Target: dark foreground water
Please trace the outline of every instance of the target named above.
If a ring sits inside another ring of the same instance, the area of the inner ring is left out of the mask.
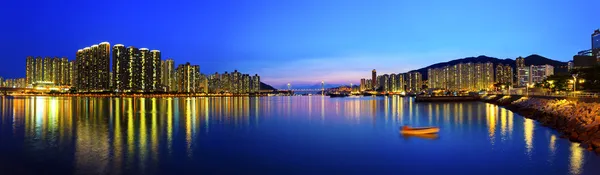
[[[333,98],[316,96],[312,97],[267,97],[253,98],[243,97],[221,98],[120,98],[0,97],[0,174],[244,174],[500,174],[600,174],[600,157],[584,150],[577,144],[560,138],[556,132],[498,106],[477,102],[451,103],[414,103],[412,98],[389,97]],[[401,125],[424,126],[441,126],[439,135],[419,137],[407,137],[399,134],[398,129]]]

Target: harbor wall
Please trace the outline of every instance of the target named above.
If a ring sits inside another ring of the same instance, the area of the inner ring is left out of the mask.
[[[487,95],[480,98],[484,102],[500,105],[527,118],[534,119],[544,126],[552,128],[563,134],[561,137],[566,138],[574,142],[580,142],[582,147],[590,151],[594,151],[600,154],[600,104],[597,99],[590,99],[545,97],[531,97],[519,96],[497,95]]]

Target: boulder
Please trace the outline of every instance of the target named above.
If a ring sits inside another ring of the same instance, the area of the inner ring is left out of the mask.
[[[600,148],[600,138],[595,138],[595,139],[590,141],[592,147],[593,146],[595,148]]]

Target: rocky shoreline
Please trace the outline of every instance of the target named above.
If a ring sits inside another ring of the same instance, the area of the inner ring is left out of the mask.
[[[532,97],[493,95],[481,96],[481,100],[485,102],[499,105],[504,107],[527,118],[534,119],[544,126],[552,128],[562,133],[562,137],[574,142],[580,142],[582,147],[600,154],[600,103],[590,102],[581,102],[576,100],[558,99],[549,99]]]

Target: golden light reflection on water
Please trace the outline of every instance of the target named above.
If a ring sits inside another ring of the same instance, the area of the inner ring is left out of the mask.
[[[479,138],[487,138],[494,148],[504,144],[512,144],[513,130],[517,127],[515,134],[520,151],[524,150],[531,160],[534,147],[534,137],[547,137],[550,141],[548,148],[551,157],[561,153],[557,135],[535,136],[535,121],[523,118],[523,142],[520,137],[521,119],[510,111],[491,104],[463,103],[415,103],[411,98],[391,97],[365,97],[358,99],[337,99],[333,102],[329,97],[315,96],[298,100],[294,97],[258,98],[245,97],[209,98],[117,98],[108,100],[91,98],[66,98],[32,97],[8,101],[2,98],[2,114],[12,112],[13,116],[2,116],[0,125],[12,127],[14,134],[26,138],[28,142],[41,145],[72,145],[74,149],[74,168],[82,170],[110,167],[116,169],[122,165],[150,168],[164,158],[178,155],[192,157],[201,155],[197,148],[203,143],[201,137],[208,135],[209,129],[217,133],[225,127],[240,129],[257,128],[265,122],[284,119],[290,123],[307,118],[317,125],[320,111],[321,124],[328,125],[332,124],[370,125],[389,128],[404,124],[415,125],[439,125],[443,128],[442,132],[467,130],[471,132],[480,132]],[[583,168],[583,149],[570,145],[569,171],[574,174],[581,173]],[[169,154],[163,154],[160,150],[166,150]],[[444,139],[445,134],[439,134]]]
[[[495,140],[496,122],[496,117],[497,106],[490,104],[486,104],[487,109],[486,112],[486,117],[487,121],[488,131],[490,142],[493,146],[495,144]]]
[[[526,150],[528,155],[531,155],[533,148],[534,123],[533,120],[525,118],[524,121],[524,137],[526,146]]]
[[[186,110],[185,114],[186,116],[185,120],[186,126],[185,124],[186,144],[186,152],[189,158],[190,157],[192,156],[192,148],[191,150],[192,142],[192,132],[191,125],[192,127],[191,120],[191,107],[190,98],[188,98],[185,100],[186,106]]]
[[[173,99],[171,98],[169,98],[167,102],[167,143],[167,147],[169,155],[172,155],[173,149],[172,151],[173,133]]]
[[[551,159],[552,161],[552,159],[556,153],[556,136],[553,134],[551,134],[549,144],[549,150]]]
[[[500,111],[501,130],[501,135],[502,141],[504,141],[506,140],[507,132],[507,110],[504,108],[503,107]]]
[[[579,143],[571,143],[570,146],[570,155],[569,159],[570,165],[569,167],[570,173],[571,174],[577,175],[582,173],[583,166],[584,160],[583,148],[581,148]]]

